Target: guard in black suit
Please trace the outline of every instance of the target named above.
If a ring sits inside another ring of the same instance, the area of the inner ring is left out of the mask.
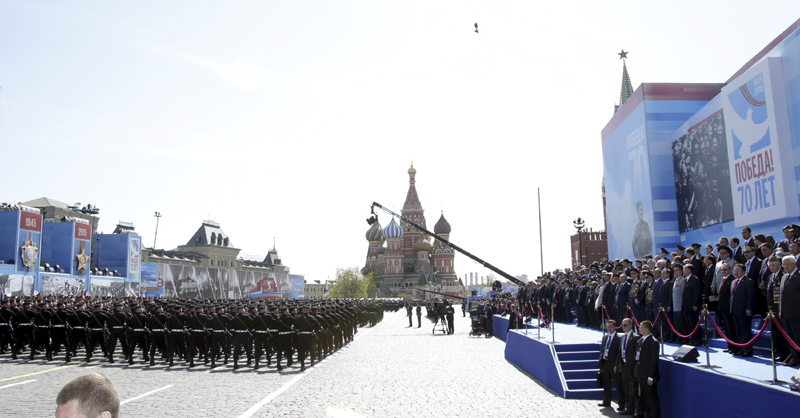
[[[633,331],[633,321],[629,318],[625,318],[622,322],[622,327],[623,333],[620,338],[621,342],[619,354],[616,363],[616,371],[620,373],[624,392],[625,403],[620,402],[621,415],[634,415],[641,416],[645,412],[641,410],[642,403],[640,399],[638,382],[635,376],[635,369],[636,363],[635,359],[637,343],[641,336]]]
[[[660,418],[660,405],[657,390],[657,383],[660,378],[658,366],[659,356],[659,346],[658,342],[652,334],[652,325],[649,321],[645,321],[640,324],[640,330],[641,338],[637,341],[635,358],[636,364],[635,373],[638,381],[641,394],[641,410],[644,411],[646,416],[650,418]]]
[[[736,330],[737,340],[741,345],[747,342],[752,338],[751,324],[752,314],[755,292],[755,286],[753,281],[745,275],[745,266],[742,264],[737,264],[734,269],[734,276],[737,279],[733,281],[731,292],[731,312]],[[753,352],[752,344],[750,347],[741,347],[735,355],[739,355],[743,357],[751,357]]]
[[[767,278],[772,274],[768,267],[768,262],[760,260],[755,256],[756,250],[752,247],[745,247],[744,251],[745,261],[741,264],[745,265],[746,276],[752,280],[756,288],[758,288],[763,273],[766,282]],[[767,305],[765,295],[761,292],[756,292],[752,309],[753,314],[764,315],[767,311]]]
[[[783,268],[787,272],[782,281],[780,287],[780,303],[779,314],[782,325],[791,339],[798,345],[800,345],[800,275],[796,267],[796,260],[790,256],[785,256],[782,261]],[[790,345],[792,359],[787,365],[794,367],[800,366],[800,353]]]
[[[624,389],[621,375],[615,366],[620,352],[621,340],[620,336],[616,331],[616,321],[612,319],[607,322],[606,327],[608,333],[603,337],[599,360],[599,369],[601,373],[604,391],[603,401],[597,405],[605,408],[611,406],[612,392],[612,377],[617,386],[617,391],[619,398],[619,404],[618,411],[622,411],[626,402]]]
[[[764,291],[769,310],[778,315],[780,304],[780,292],[782,279],[785,275],[781,267],[781,260],[776,257],[772,257],[764,261],[769,263],[769,268],[772,273],[768,283],[758,286]],[[776,361],[784,362],[789,356],[789,348],[787,340],[780,331],[776,330],[770,334],[776,351]]]

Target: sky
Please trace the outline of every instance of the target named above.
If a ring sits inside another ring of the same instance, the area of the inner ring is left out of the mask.
[[[634,88],[645,82],[724,82],[800,16],[800,1],[588,1],[558,2],[502,1],[168,1],[0,1],[0,147],[4,181],[0,182],[0,201],[16,203],[43,197],[100,207],[100,232],[111,233],[118,221],[132,222],[148,248],[154,244],[157,210],[161,215],[155,247],[169,249],[185,244],[206,218],[218,222],[242,256],[262,259],[274,245],[289,270],[310,280],[334,278],[337,269],[365,265],[367,218],[373,200],[399,213],[408,189],[408,167],[414,162],[417,189],[430,230],[443,212],[452,227],[451,241],[511,275],[535,275],[570,265],[570,235],[574,234],[573,219],[584,218],[588,229],[603,230],[601,130],[611,118],[620,93],[622,62],[616,53],[629,50],[627,65]],[[454,268],[461,279],[472,271],[483,277],[490,271],[458,254]],[[541,229],[537,193],[541,195]]]

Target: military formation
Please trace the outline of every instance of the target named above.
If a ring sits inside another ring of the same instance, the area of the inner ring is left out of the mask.
[[[61,355],[66,363],[80,355],[88,362],[101,353],[110,364],[121,355],[128,364],[135,364],[137,360],[153,366],[159,363],[175,366],[176,361],[192,367],[203,365],[214,367],[232,362],[234,369],[238,369],[242,360],[256,369],[274,364],[279,371],[296,363],[305,371],[307,360],[311,366],[351,342],[359,327],[373,326],[382,320],[384,311],[400,309],[396,303],[376,300],[329,299],[318,301],[248,300],[206,300],[78,297],[74,298],[38,298],[4,298],[0,307],[0,355],[9,354],[13,360],[25,355],[30,361],[42,355],[50,362]]]

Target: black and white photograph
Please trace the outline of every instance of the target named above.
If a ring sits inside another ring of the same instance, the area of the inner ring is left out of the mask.
[[[85,279],[69,276],[47,275],[42,275],[42,283],[41,294],[47,296],[53,295],[56,296],[70,296],[83,294],[85,290]]]
[[[30,275],[12,274],[0,274],[0,293],[6,296],[32,296],[34,292],[34,285],[35,277]]]
[[[731,220],[733,219],[732,196],[730,186],[730,171],[728,162],[727,145],[723,113],[719,112],[695,127],[672,144],[673,163],[675,174],[675,184],[680,233]]]
[[[164,264],[158,264],[158,276],[164,280],[164,297],[201,298],[207,299],[228,298],[248,298],[250,292],[265,275],[257,272],[228,269],[222,269]],[[284,273],[268,273],[275,278],[279,291],[290,296],[292,291],[290,276]]]

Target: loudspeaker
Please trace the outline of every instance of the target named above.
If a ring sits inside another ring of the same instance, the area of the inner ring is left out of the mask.
[[[790,380],[789,385],[791,390],[797,391],[800,390],[800,371],[798,371]]]
[[[699,352],[697,351],[696,347],[689,345],[683,345],[679,348],[672,354],[673,360],[680,362],[688,363],[692,363],[697,362],[699,356]]]

